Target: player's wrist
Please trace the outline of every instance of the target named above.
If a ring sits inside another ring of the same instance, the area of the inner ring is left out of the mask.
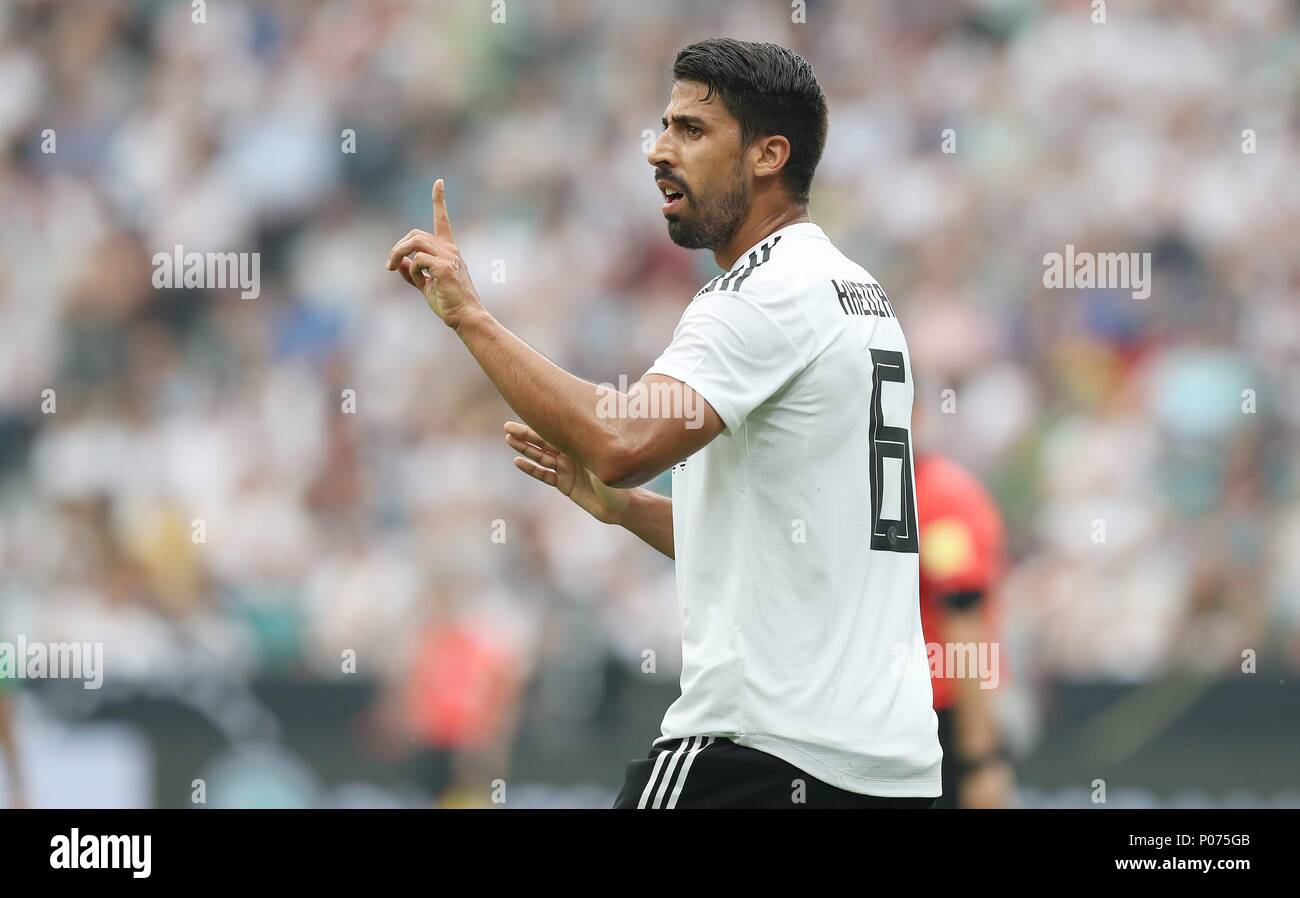
[[[629,519],[629,510],[633,503],[638,499],[637,495],[638,489],[627,490],[626,495],[612,494],[601,499],[604,510],[604,515],[601,519],[606,523],[615,526],[626,527]]]
[[[1011,762],[1010,755],[1004,745],[999,744],[993,748],[977,754],[962,754],[958,756],[956,763],[959,776],[966,776],[993,767],[1009,766]]]
[[[486,325],[494,320],[492,316],[481,303],[475,303],[470,307],[457,313],[454,318],[450,316],[445,320],[449,327],[460,336],[464,337],[476,330],[482,329]]]

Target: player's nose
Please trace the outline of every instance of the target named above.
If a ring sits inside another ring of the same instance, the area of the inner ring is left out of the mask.
[[[673,152],[668,130],[664,130],[659,135],[651,149],[646,155],[647,160],[652,167],[661,168],[675,169],[677,160]]]

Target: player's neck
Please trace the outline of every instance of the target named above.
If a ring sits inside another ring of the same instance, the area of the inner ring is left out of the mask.
[[[715,260],[723,271],[728,271],[744,251],[757,244],[776,231],[791,224],[810,221],[807,207],[802,205],[786,205],[781,208],[763,212],[756,209],[751,212],[751,217],[740,227],[727,244],[714,250]]]

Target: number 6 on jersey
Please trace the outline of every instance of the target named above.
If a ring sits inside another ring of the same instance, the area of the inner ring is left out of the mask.
[[[870,476],[872,511],[871,549],[903,553],[917,553],[919,549],[914,491],[912,477],[910,435],[907,427],[885,425],[882,407],[882,388],[884,383],[906,384],[904,354],[893,350],[871,349],[873,368],[870,431]]]

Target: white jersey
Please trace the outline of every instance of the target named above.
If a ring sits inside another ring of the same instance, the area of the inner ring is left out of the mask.
[[[711,734],[771,754],[840,789],[883,797],[940,796],[941,753],[920,619],[918,541],[910,431],[913,385],[906,341],[887,298],[870,274],[838,251],[815,223],[786,225],[741,255],[730,271],[711,280],[687,306],[669,346],[648,371],[681,380],[707,400],[725,424],[721,435],[672,470],[674,544],[683,633],[682,695],[665,714],[659,741]]]

